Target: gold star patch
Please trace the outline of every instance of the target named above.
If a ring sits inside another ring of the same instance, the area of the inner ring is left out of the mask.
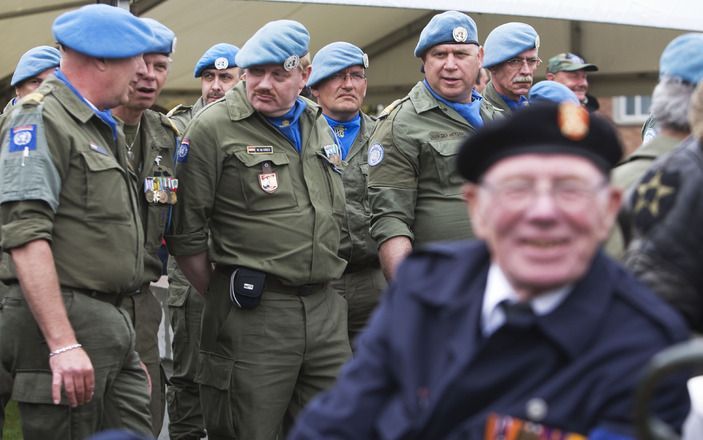
[[[636,203],[634,209],[635,214],[639,214],[644,209],[648,210],[652,217],[658,217],[660,214],[660,204],[662,199],[674,193],[674,188],[666,185],[662,183],[662,173],[660,169],[652,178],[639,185],[636,190],[637,196]],[[646,196],[648,193],[652,194],[651,198]]]

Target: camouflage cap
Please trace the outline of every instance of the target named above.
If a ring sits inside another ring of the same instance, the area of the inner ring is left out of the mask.
[[[593,64],[586,63],[584,59],[577,55],[569,52],[561,53],[549,59],[547,68],[547,72],[552,73],[556,73],[561,71],[565,71],[569,72],[582,70],[587,71],[598,71],[598,67]]]

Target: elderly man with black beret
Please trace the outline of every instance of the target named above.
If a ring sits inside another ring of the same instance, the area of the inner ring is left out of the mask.
[[[154,35],[147,24],[122,9],[105,5],[89,5],[60,15],[52,25],[53,36],[61,47],[61,67],[37,89],[25,97],[3,121],[0,133],[2,148],[0,155],[0,210],[2,214],[2,247],[12,258],[12,272],[2,279],[8,286],[0,313],[0,360],[14,377],[12,398],[18,402],[25,439],[81,439],[106,427],[124,427],[143,434],[151,433],[147,376],[140,366],[132,323],[119,305],[125,297],[135,294],[143,283],[144,259],[144,234],[139,214],[139,199],[124,147],[124,137],[109,109],[126,102],[139,74],[146,73],[142,55],[154,47]],[[119,44],[115,44],[114,35],[120,35]]]
[[[607,183],[609,170],[621,158],[621,148],[614,130],[606,120],[588,114],[580,105],[569,103],[542,103],[518,112],[505,120],[487,126],[464,144],[458,158],[458,170],[465,179],[464,194],[479,241],[437,244],[416,250],[401,266],[365,332],[360,337],[356,357],[345,366],[335,387],[312,402],[299,419],[291,439],[366,439],[389,438],[418,439],[595,438],[632,439],[633,394],[639,369],[658,351],[689,336],[684,324],[677,314],[598,249],[618,211],[621,192]],[[684,379],[671,382],[657,397],[654,408],[662,419],[680,427],[689,409]]]

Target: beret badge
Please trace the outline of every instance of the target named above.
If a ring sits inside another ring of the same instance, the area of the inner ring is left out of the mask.
[[[460,26],[453,28],[452,34],[454,41],[458,43],[465,43],[468,37],[468,32],[466,28],[461,26]]]
[[[558,121],[557,122],[563,136],[568,139],[576,142],[585,138],[589,131],[589,116],[587,111],[582,106],[565,102],[560,105],[557,114]]]

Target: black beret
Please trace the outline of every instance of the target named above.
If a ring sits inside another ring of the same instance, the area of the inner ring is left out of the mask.
[[[623,151],[619,138],[613,125],[603,117],[589,113],[580,106],[572,103],[554,103],[550,102],[533,105],[515,112],[506,118],[492,121],[464,141],[458,156],[457,163],[459,173],[471,182],[478,182],[487,169],[501,159],[518,154],[533,153],[573,154],[589,159],[606,175],[620,161]]]

